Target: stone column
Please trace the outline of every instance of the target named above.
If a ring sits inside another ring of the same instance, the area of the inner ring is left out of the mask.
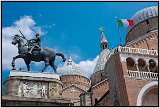
[[[149,65],[149,63],[146,63],[146,66],[148,70],[148,72],[150,72]]]
[[[148,70],[148,72],[149,72],[150,72],[149,65],[149,63],[147,61],[146,66]],[[148,74],[147,76],[150,78],[152,77],[150,73],[149,73]]]
[[[135,63],[137,71],[138,71],[137,76],[140,77],[141,77],[140,72],[139,74],[140,70],[139,72],[138,62],[136,60],[136,63]]]
[[[139,71],[138,62],[135,63],[137,71]]]

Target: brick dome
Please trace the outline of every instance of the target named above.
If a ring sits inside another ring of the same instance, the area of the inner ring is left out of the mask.
[[[158,6],[151,6],[153,7],[148,7],[141,10],[134,14],[132,18],[130,18],[134,21],[134,25],[130,27],[128,27],[126,33],[127,31],[126,35],[127,33],[126,38],[126,45],[135,42],[141,38],[145,37],[147,34],[155,31],[158,30]]]
[[[148,7],[141,10],[137,12],[133,15],[131,19],[134,21],[134,26],[130,27],[128,25],[127,29],[127,33],[136,25],[141,22],[149,18],[153,17],[158,16],[158,6],[151,6],[153,7]]]

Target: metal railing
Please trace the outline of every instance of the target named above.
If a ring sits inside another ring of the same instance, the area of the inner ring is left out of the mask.
[[[132,78],[145,79],[159,80],[158,79],[158,73],[149,72],[135,71],[128,70],[128,76]]]

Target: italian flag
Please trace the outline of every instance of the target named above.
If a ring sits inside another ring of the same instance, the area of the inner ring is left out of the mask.
[[[122,20],[117,19],[117,21],[118,27],[131,26],[135,25],[134,24],[133,20],[121,19]]]

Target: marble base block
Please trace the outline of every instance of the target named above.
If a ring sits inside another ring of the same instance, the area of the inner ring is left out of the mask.
[[[60,80],[60,78],[59,74],[53,73],[40,72],[26,71],[21,71],[13,70],[11,71],[10,72],[10,76],[17,76],[21,77],[19,76],[29,77],[42,78],[51,78],[55,79]]]

